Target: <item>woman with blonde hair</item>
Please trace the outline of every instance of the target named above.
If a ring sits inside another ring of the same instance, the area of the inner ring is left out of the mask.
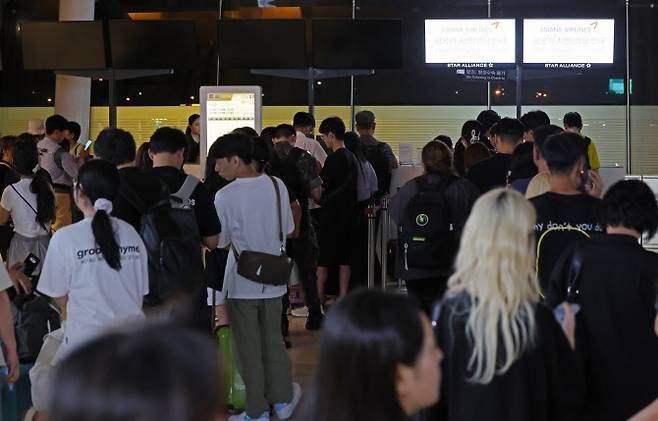
[[[464,228],[454,274],[449,278],[448,289],[438,314],[437,331],[439,344],[445,352],[443,394],[440,412],[450,421],[479,419],[512,421],[519,420],[539,421],[577,419],[582,405],[582,379],[575,355],[551,311],[539,303],[539,286],[534,271],[534,233],[535,213],[531,204],[515,191],[496,189],[484,195],[477,201]]]

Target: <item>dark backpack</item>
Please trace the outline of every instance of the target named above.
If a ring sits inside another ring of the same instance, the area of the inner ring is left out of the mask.
[[[428,269],[450,269],[458,248],[458,240],[446,196],[445,191],[456,178],[452,176],[444,178],[438,183],[428,183],[427,177],[419,177],[415,179],[418,187],[418,192],[410,201],[404,211],[399,229],[398,241],[401,248],[403,273],[411,268]]]
[[[378,198],[383,196],[388,193],[391,180],[391,175],[392,173],[389,160],[384,151],[385,144],[379,141],[376,145],[372,145],[364,146],[363,149],[364,154],[372,166],[376,174],[378,181],[378,189],[376,195]]]
[[[49,298],[39,295],[33,294],[26,295],[16,295],[12,300],[12,310],[14,322],[18,356],[21,363],[31,363],[35,361],[40,351],[44,341],[44,337],[50,332],[59,329],[61,324],[59,314],[52,306]]]
[[[189,204],[189,198],[200,181],[189,174],[179,191],[171,195],[169,200],[164,200],[146,210],[136,199],[134,194],[127,194],[123,185],[121,192],[127,200],[143,213],[141,222],[140,233],[148,253],[149,283],[149,293],[144,299],[145,304],[153,306],[161,304],[179,293],[191,293],[199,289],[205,284],[206,279],[203,263],[201,244],[201,239],[194,211]]]

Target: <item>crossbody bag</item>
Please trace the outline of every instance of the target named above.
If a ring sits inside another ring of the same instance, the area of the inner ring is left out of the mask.
[[[268,285],[282,286],[287,284],[290,278],[294,263],[291,258],[286,255],[285,250],[285,238],[283,233],[281,207],[281,198],[278,184],[274,178],[269,176],[274,186],[276,194],[276,199],[279,233],[279,241],[281,245],[279,255],[275,255],[263,252],[244,250],[239,255],[232,244],[233,253],[237,262],[237,273],[241,276],[257,283]]]

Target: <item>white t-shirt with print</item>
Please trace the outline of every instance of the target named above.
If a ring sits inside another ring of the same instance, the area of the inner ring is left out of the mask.
[[[37,198],[36,194],[30,191],[31,179],[22,179],[16,183],[5,188],[0,201],[0,206],[11,214],[15,232],[25,237],[32,238],[48,235],[50,231],[50,224],[46,225],[45,230],[36,220]],[[21,196],[25,199],[24,201]]]
[[[220,249],[233,244],[239,254],[244,250],[263,252],[276,255],[280,255],[282,243],[279,239],[278,215],[276,209],[276,195],[273,183],[267,175],[251,178],[238,178],[217,192],[215,199],[215,204],[222,227],[219,243]],[[249,280],[237,274],[237,267],[233,251],[230,252],[228,258],[224,281],[223,294],[230,299],[261,299],[281,297],[287,290],[286,286],[263,285]],[[282,180],[276,179],[279,187],[284,238],[295,229],[287,190]]]
[[[38,291],[48,296],[55,297],[68,296],[67,309],[67,320],[62,345],[54,359],[61,359],[77,346],[101,334],[109,328],[132,321],[142,321],[144,317],[142,310],[143,296],[148,293],[148,264],[147,251],[141,238],[131,225],[117,218],[111,218],[121,257],[121,267],[118,271],[111,268],[104,259],[95,241],[91,225],[93,219],[88,218],[58,230],[51,239],[38,286]]]

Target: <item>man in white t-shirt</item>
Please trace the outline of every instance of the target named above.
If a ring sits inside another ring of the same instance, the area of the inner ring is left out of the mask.
[[[324,164],[327,157],[327,154],[318,141],[312,138],[315,125],[315,119],[310,113],[302,112],[297,112],[293,118],[293,126],[296,133],[295,146],[299,148],[307,151],[317,160],[321,168]]]
[[[291,362],[286,352],[280,326],[282,310],[282,297],[287,291],[286,285],[278,286],[259,284],[237,274],[236,255],[246,251],[262,252],[279,256],[286,242],[280,240],[279,220],[285,237],[295,230],[286,187],[281,180],[257,173],[251,166],[252,156],[251,140],[244,135],[233,133],[221,137],[209,150],[209,157],[216,160],[216,171],[227,180],[233,181],[216,193],[215,206],[223,229],[219,239],[219,248],[232,247],[228,258],[223,287],[235,347],[237,364],[246,386],[246,412],[230,417],[229,421],[255,420],[264,421],[270,420],[270,405],[273,405],[277,416],[282,420],[290,418],[301,398],[301,387],[292,381]],[[279,195],[278,201],[274,181],[278,187]]]

